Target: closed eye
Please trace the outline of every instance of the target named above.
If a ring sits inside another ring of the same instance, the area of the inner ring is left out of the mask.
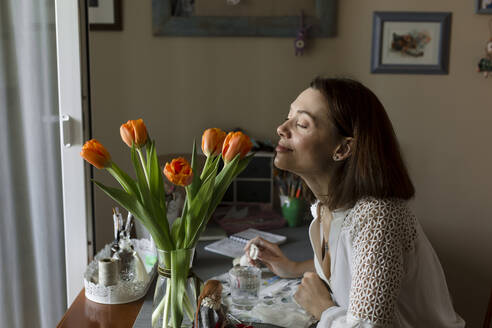
[[[300,123],[296,123],[297,126],[301,128],[305,129],[309,126]]]

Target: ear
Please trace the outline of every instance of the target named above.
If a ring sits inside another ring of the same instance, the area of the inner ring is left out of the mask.
[[[333,155],[333,160],[336,161],[342,161],[346,159],[352,155],[353,146],[353,142],[354,138],[350,137],[344,137],[340,143],[336,148]]]

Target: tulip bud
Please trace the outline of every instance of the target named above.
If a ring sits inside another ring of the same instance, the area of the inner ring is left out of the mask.
[[[225,138],[222,150],[222,156],[225,163],[227,163],[233,160],[238,153],[241,159],[245,157],[247,153],[251,150],[252,146],[252,142],[251,142],[249,137],[241,132],[230,132]]]
[[[226,136],[226,133],[220,129],[216,128],[210,128],[205,130],[202,137],[202,151],[207,157],[211,156],[215,156],[221,153],[222,148],[224,140]]]
[[[122,124],[120,128],[120,134],[123,141],[130,147],[132,147],[132,143],[134,143],[136,147],[140,148],[146,144],[147,140],[147,130],[145,125],[142,119],[136,120],[130,120],[126,123]]]
[[[193,178],[193,174],[192,169],[189,163],[182,157],[178,157],[180,158],[173,159],[171,163],[166,163],[164,170],[165,175],[173,184],[181,186],[187,186],[191,183]]]
[[[88,141],[83,145],[82,150],[80,154],[85,160],[97,168],[101,169],[109,166],[111,162],[111,158],[109,153],[103,145],[96,140],[93,139]]]

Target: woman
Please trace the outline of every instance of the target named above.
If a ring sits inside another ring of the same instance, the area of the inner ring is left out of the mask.
[[[257,237],[245,246],[246,255],[252,242],[260,249],[257,258],[273,272],[282,277],[304,277],[294,298],[297,303],[319,320],[318,327],[465,327],[464,321],[454,310],[440,263],[420,225],[405,203],[414,196],[414,188],[402,159],[391,123],[381,103],[371,91],[358,82],[347,79],[327,79],[317,78],[292,103],[287,119],[277,130],[280,140],[276,149],[275,166],[299,175],[309,187],[318,200],[310,207],[314,217],[309,229],[310,240],[314,251],[314,260],[299,262],[290,261],[277,246]],[[251,264],[256,264],[256,260],[250,259]]]

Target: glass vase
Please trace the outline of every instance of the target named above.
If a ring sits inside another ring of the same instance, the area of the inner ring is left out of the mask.
[[[192,265],[195,248],[190,249],[180,249],[168,251],[157,249],[158,259],[158,276],[153,301],[152,328],[188,328],[193,326],[194,316],[196,312],[197,302],[202,286],[202,281],[192,272]]]

